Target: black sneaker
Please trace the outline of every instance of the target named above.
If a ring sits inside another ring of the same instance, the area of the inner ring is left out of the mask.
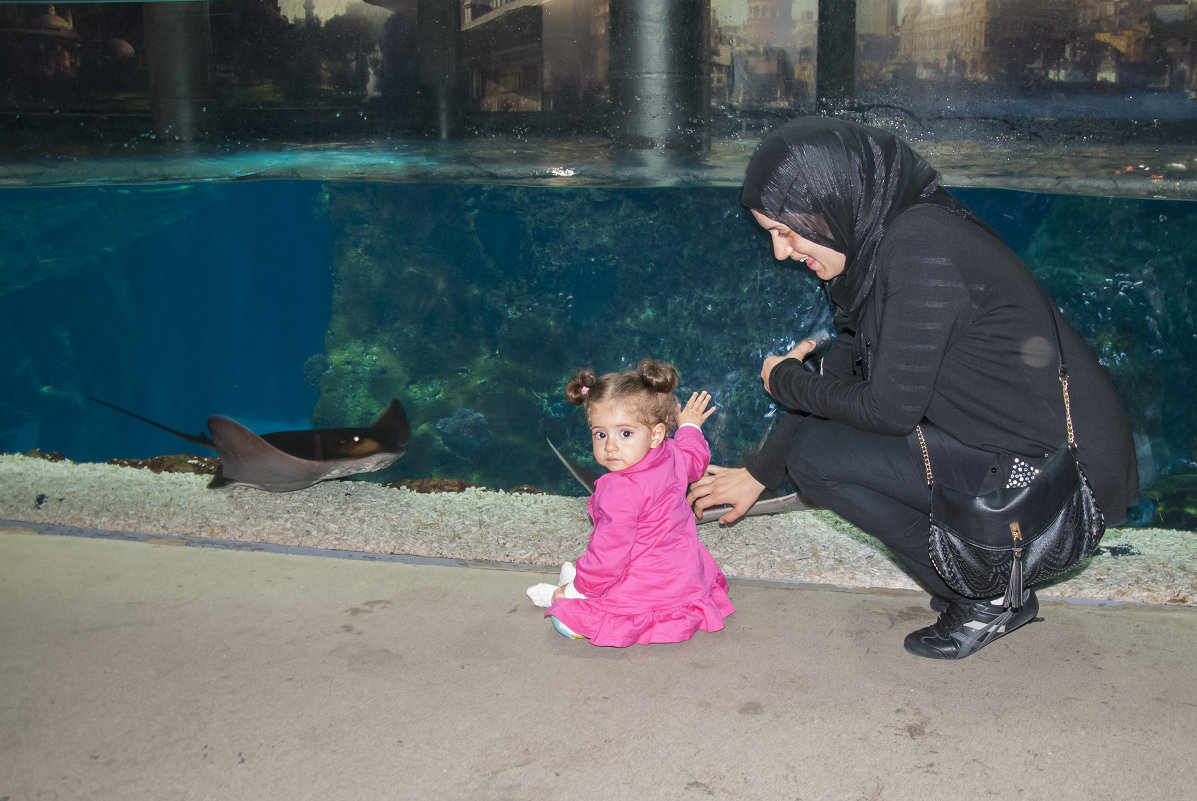
[[[950,601],[934,625],[913,632],[905,638],[904,647],[910,653],[927,658],[946,659],[963,659],[998,638],[1032,621],[1038,613],[1038,601],[1032,590],[1026,590],[1022,607],[1016,610],[994,605],[987,600],[975,601]]]

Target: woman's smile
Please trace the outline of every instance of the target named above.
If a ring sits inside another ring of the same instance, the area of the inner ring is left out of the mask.
[[[755,210],[751,211],[758,224],[770,233],[775,258],[779,260],[789,259],[801,262],[822,280],[827,281],[839,275],[844,271],[846,263],[845,255],[833,249],[808,240],[783,224],[774,220]]]

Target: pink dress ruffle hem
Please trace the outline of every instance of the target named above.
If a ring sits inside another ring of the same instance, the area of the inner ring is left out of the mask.
[[[735,611],[729,598],[726,579],[720,573],[709,593],[692,601],[671,607],[662,607],[650,610],[624,612],[610,608],[603,598],[558,601],[547,611],[574,631],[587,637],[592,644],[599,646],[626,647],[635,644],[674,643],[690,640],[697,631],[715,632],[724,628],[723,619]]]
[[[734,612],[725,578],[711,555],[698,539],[693,513],[685,499],[686,486],[703,474],[709,461],[709,447],[697,427],[685,426],[631,468],[599,477],[588,507],[595,524],[586,553],[576,562],[575,589],[587,598],[557,600],[546,612],[595,645],[622,647],[638,644],[678,642],[690,639],[696,631],[720,631],[724,626],[723,619]]]

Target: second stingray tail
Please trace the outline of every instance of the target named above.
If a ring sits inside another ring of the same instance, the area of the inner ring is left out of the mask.
[[[203,434],[195,435],[188,434],[172,428],[123,408],[92,396],[88,396],[89,400],[117,411],[160,429],[195,444],[212,450],[216,450],[215,444],[211,438]]]

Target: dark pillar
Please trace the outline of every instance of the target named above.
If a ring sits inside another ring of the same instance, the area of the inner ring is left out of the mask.
[[[160,137],[180,141],[193,141],[206,131],[211,117],[204,109],[211,109],[211,40],[209,22],[209,3],[205,0],[180,2],[153,2],[143,4],[146,54],[155,133]]]
[[[418,78],[422,109],[426,118],[424,126],[440,139],[445,139],[452,135],[459,112],[461,89],[458,70],[461,3],[456,0],[417,0],[417,27],[419,42],[419,65]]]
[[[706,122],[709,110],[709,46],[710,0],[609,0],[610,61],[609,76],[613,107],[612,136],[617,143],[633,147],[688,147],[706,142]]]
[[[819,111],[825,112],[841,106],[853,98],[854,94],[856,34],[856,0],[818,0],[818,9],[816,83],[816,100]]]

